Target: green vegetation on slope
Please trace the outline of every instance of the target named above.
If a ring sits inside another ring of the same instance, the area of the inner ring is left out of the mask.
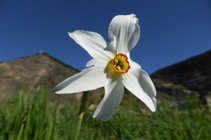
[[[210,107],[206,106],[199,106],[193,102],[189,101],[183,109],[179,109],[175,107],[170,107],[168,101],[163,101],[159,104],[155,113],[152,113],[148,110],[144,110],[137,106],[137,100],[129,99],[124,98],[117,112],[110,121],[104,122],[91,118],[94,112],[87,109],[84,118],[79,136],[79,140],[110,140],[114,139],[119,140],[190,140],[200,140],[211,139],[211,118],[210,120],[211,112]],[[77,123],[77,118],[79,107],[69,102],[63,104],[53,103],[46,103],[48,91],[47,89],[37,90],[36,94],[27,94],[22,91],[15,97],[8,101],[0,101],[0,139],[3,140],[70,140],[74,139]]]

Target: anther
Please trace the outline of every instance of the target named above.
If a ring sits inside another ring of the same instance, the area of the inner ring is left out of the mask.
[[[121,70],[121,67],[119,66],[116,67],[117,70]]]
[[[115,64],[117,65],[118,64],[118,60],[116,58],[115,60]]]
[[[119,64],[121,67],[124,63],[125,62],[120,62]]]

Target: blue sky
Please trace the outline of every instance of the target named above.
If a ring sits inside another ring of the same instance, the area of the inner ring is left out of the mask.
[[[117,15],[124,15],[134,13],[139,19],[139,24],[141,28],[141,36],[137,45],[131,52],[131,56],[132,60],[140,64],[145,71],[151,74],[157,70],[188,58],[205,52],[211,49],[211,0],[111,0],[113,1],[105,0],[57,0],[0,0],[0,62],[3,62],[33,55],[37,53],[41,50],[55,57],[63,62],[80,70],[84,69],[86,64],[91,58],[88,53],[70,38],[67,32],[72,32],[76,30],[84,30],[96,32],[108,39],[108,27],[113,17]]]

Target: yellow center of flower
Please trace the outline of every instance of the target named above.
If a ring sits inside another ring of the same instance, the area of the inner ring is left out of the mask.
[[[127,56],[123,54],[119,53],[121,54],[116,55],[114,59],[112,61],[112,65],[114,70],[118,73],[123,73],[121,74],[127,73],[130,68],[130,67]]]

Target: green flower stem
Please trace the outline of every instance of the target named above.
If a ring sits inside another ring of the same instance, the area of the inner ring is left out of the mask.
[[[84,93],[83,91],[83,94],[80,108],[79,113],[78,119],[79,117],[78,123],[76,135],[75,140],[79,139],[78,138],[79,133],[81,125],[82,122],[85,109],[88,97],[88,95],[89,91],[85,91]]]

